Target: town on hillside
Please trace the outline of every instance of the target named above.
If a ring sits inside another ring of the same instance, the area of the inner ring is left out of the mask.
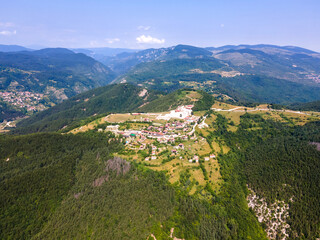
[[[153,114],[154,118],[147,117],[146,114],[140,113],[132,113],[131,115],[137,117],[131,121],[137,124],[130,124],[123,129],[119,124],[106,126],[105,129],[99,127],[98,131],[109,131],[113,133],[117,136],[122,135],[125,139],[126,149],[136,151],[138,156],[140,155],[144,157],[138,159],[148,161],[155,160],[166,153],[172,157],[187,160],[191,163],[198,163],[200,158],[196,153],[185,147],[184,142],[192,141],[194,143],[205,142],[205,138],[196,136],[195,131],[197,126],[201,128],[206,126],[205,121],[205,117],[196,116],[192,114],[193,105],[189,105],[185,106],[180,106],[168,113],[160,114]],[[215,158],[215,154],[211,153],[203,157],[203,160],[207,161],[211,158]],[[109,120],[110,116],[105,117],[105,121]]]
[[[45,95],[40,93],[35,93],[28,91],[0,91],[0,100],[1,100],[20,109],[23,108],[27,110],[27,112],[34,112],[41,111],[47,109],[47,107],[43,104],[39,102],[44,99]]]

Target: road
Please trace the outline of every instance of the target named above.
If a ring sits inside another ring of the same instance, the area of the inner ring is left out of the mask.
[[[235,107],[237,108],[229,109],[222,109],[212,108],[210,109],[219,112],[219,111],[224,112],[248,112],[263,111],[267,111],[284,112],[293,113],[297,114],[308,115],[312,115],[309,113],[299,111],[287,110],[280,110],[264,108],[246,109],[248,110],[242,109],[245,107]],[[317,113],[319,112],[314,112]]]

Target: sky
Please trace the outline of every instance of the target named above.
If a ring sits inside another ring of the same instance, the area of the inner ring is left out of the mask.
[[[32,47],[52,47],[85,48],[104,47],[141,49],[166,47],[181,44],[185,44],[202,47],[216,47],[226,45],[253,44],[273,44],[283,46],[289,45],[303,47],[320,52],[320,0],[156,0],[41,0],[0,0],[1,4],[0,13],[0,44],[13,44]]]

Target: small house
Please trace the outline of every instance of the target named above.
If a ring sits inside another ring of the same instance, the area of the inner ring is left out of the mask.
[[[177,153],[177,150],[176,149],[172,149],[171,152],[175,154]]]

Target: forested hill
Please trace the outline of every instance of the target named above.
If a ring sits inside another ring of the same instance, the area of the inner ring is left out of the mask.
[[[15,109],[6,103],[0,100],[0,122],[3,122],[5,120],[10,120],[15,119],[15,118],[24,116],[25,112],[26,111],[23,111]]]
[[[219,62],[206,59],[176,59],[176,60],[142,63],[137,66],[126,74],[118,78],[117,82],[129,82],[135,84],[139,84],[149,89],[153,89],[161,91],[170,92],[174,91],[178,89],[187,87],[196,89],[200,89],[218,96],[227,96],[227,98],[239,102],[250,102],[288,104],[296,102],[307,102],[317,100],[320,98],[319,94],[320,90],[320,86],[312,86],[271,77],[260,75],[244,75],[234,72],[229,73],[221,70],[212,70],[221,65]]]
[[[174,109],[180,105],[184,105],[193,104],[195,110],[208,110],[214,102],[214,98],[205,92],[188,89],[181,89],[168,95],[155,91],[146,89],[130,84],[115,84],[95,89],[78,95],[44,111],[38,113],[28,118],[23,120],[17,124],[17,129],[12,131],[16,133],[27,133],[47,131],[55,131],[60,130],[78,123],[82,120],[87,121],[100,117],[101,114],[116,113],[141,112],[157,112],[166,111]]]
[[[291,109],[298,110],[309,111],[313,111],[320,112],[320,101],[312,101],[314,102],[303,103],[299,103],[291,104],[290,107]]]
[[[78,54],[66,49],[60,48],[49,48],[36,51],[2,52],[0,52],[0,90],[7,91],[27,91],[46,94],[50,97],[52,101],[57,102],[87,90],[108,84],[114,77],[113,73],[110,69],[92,58],[80,53]]]
[[[217,161],[221,175],[219,189],[212,189],[210,185],[202,186],[193,195],[189,192],[192,181],[189,171],[181,171],[176,184],[169,184],[167,172],[149,168],[156,165],[134,160],[136,152],[124,149],[125,139],[108,132],[88,131],[84,133],[72,134],[43,133],[20,136],[0,135],[0,192],[2,197],[0,201],[0,238],[5,239],[81,239],[88,236],[94,239],[146,239],[153,235],[158,239],[172,239],[176,237],[184,239],[257,239],[265,240],[267,234],[274,239],[308,239],[316,239],[319,235],[320,218],[319,189],[320,153],[314,144],[320,142],[320,122],[310,122],[302,126],[287,122],[275,121],[260,114],[242,113],[237,124],[232,123],[225,113],[207,111],[208,118],[215,120],[210,123],[210,128],[199,130],[198,134],[212,146],[219,145],[224,147],[217,155]],[[199,165],[193,163],[192,169],[208,174],[207,170],[200,170],[204,163],[200,161]],[[168,165],[182,164],[184,160],[170,161]],[[249,211],[247,200],[254,203]],[[113,155],[123,155],[127,161]],[[254,214],[263,220],[260,224]]]
[[[137,108],[159,97],[159,93],[151,90],[145,91],[140,87],[128,84],[114,84],[94,89],[78,95],[44,111],[38,113],[20,122],[17,126],[18,128],[23,127],[25,132],[52,131],[56,131],[69,125],[70,123],[91,117],[94,117],[100,114],[105,114],[113,112],[118,112],[116,113],[137,111]]]
[[[213,235],[220,239],[242,239],[246,237],[253,239],[266,239],[262,229],[248,210],[244,224],[248,224],[250,228],[243,228],[240,219],[234,218],[230,215],[222,202],[214,204],[208,201],[188,194],[184,188],[171,185],[163,172],[156,172],[148,169],[141,164],[126,161],[112,155],[123,150],[123,139],[118,138],[111,134],[88,132],[84,134],[39,134],[15,137],[11,136],[0,136],[0,196],[0,239],[82,239],[86,238],[97,239],[148,239],[153,235],[160,239],[174,239],[169,236],[178,236],[187,239],[212,239]]]

